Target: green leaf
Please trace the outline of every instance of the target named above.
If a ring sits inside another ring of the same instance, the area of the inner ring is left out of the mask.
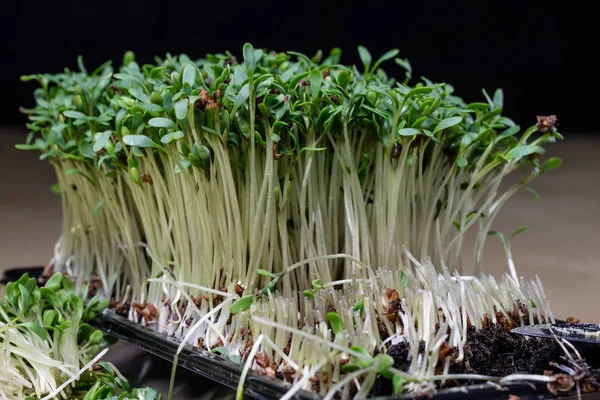
[[[358,365],[349,363],[342,366],[341,371],[344,373],[351,373],[357,371],[361,369]]]
[[[380,65],[384,62],[392,59],[398,55],[400,50],[396,49],[392,49],[383,54],[375,63],[373,66],[372,71],[375,72]]]
[[[182,120],[186,119],[187,115],[188,107],[188,99],[186,98],[176,102],[174,105],[175,113],[176,117],[178,120]]]
[[[411,78],[412,76],[412,68],[410,63],[408,59],[395,58],[395,63],[405,70],[406,72],[406,76],[407,80]]]
[[[516,125],[514,125],[506,129],[499,134],[496,139],[498,142],[506,138],[513,136],[520,131],[520,126]]]
[[[461,168],[465,168],[463,167],[467,166],[468,162],[465,158],[461,157],[457,157],[456,162],[456,164]]]
[[[407,94],[406,92],[405,98],[409,98],[415,95],[430,94],[433,90],[433,88],[429,87],[418,87],[411,89]]]
[[[24,285],[28,292],[34,296],[34,301],[38,302],[37,301],[38,297],[36,293],[34,293],[35,289],[39,288],[38,287],[37,280],[34,278],[29,278],[25,284]]]
[[[165,110],[160,106],[155,104],[149,103],[139,103],[138,105],[142,110],[154,113],[160,112]]]
[[[54,321],[58,314],[56,310],[46,310],[43,315],[43,322],[44,326],[52,326],[54,322]]]
[[[190,167],[191,163],[190,161],[186,160],[180,160],[180,162],[176,165],[174,169],[176,173],[181,173],[182,171],[182,169],[180,168],[186,169]],[[193,155],[193,153],[189,153],[192,155]]]
[[[216,353],[225,358],[229,358],[230,353],[226,347],[220,346],[222,347],[218,347],[211,350],[212,353]]]
[[[148,124],[153,127],[174,128],[176,127],[176,124],[171,119],[159,117],[155,117],[157,118],[153,118],[148,121]]]
[[[319,70],[313,70],[310,76],[310,84],[311,96],[315,99],[318,95],[321,87],[322,81],[322,76]]]
[[[531,304],[532,309],[533,308],[537,308],[537,306],[533,299],[530,300]]]
[[[381,354],[376,357],[377,367],[377,373],[382,374],[383,374],[387,373],[390,368],[394,366],[394,360],[390,355],[386,354]]]
[[[96,205],[93,210],[93,216],[97,216],[98,213],[102,207],[104,203],[104,199],[101,199]]]
[[[50,188],[53,193],[60,197],[62,194],[62,190],[59,184],[52,184]]]
[[[439,123],[434,130],[433,133],[434,134],[442,130],[449,128],[458,124],[462,121],[462,117],[449,117],[451,118],[446,118]]]
[[[364,310],[364,295],[361,295],[357,301],[352,308],[354,312],[359,312],[362,317]]]
[[[45,287],[41,287],[43,288],[40,288],[40,292],[41,296],[53,306],[56,307],[61,307],[62,303],[60,298],[55,291]],[[7,288],[7,294],[8,292],[8,286]]]
[[[267,277],[275,278],[277,275],[266,270],[262,269],[257,269],[257,273],[262,276],[269,276]]]
[[[188,83],[191,87],[195,86],[196,69],[195,65],[187,64],[184,69],[183,74],[182,83]]]
[[[174,141],[175,140],[178,140],[184,137],[184,133],[181,131],[175,131],[177,132],[172,132]]]
[[[401,277],[401,282],[402,288],[406,288],[408,285],[408,277],[404,270],[405,269],[401,269],[400,271]]]
[[[316,279],[311,282],[313,287],[316,289],[321,289],[323,288],[322,281],[320,279]]]
[[[94,153],[92,144],[87,142],[80,142],[79,145],[79,149],[80,153],[86,157],[90,158],[94,158],[95,157],[95,153]]]
[[[201,166],[200,158],[195,154],[191,152],[188,154],[188,158],[191,164],[198,166]]]
[[[244,65],[246,72],[249,76],[253,74],[256,66],[255,52],[254,48],[250,43],[246,43],[243,47],[243,51]]]
[[[495,163],[508,163],[509,161],[509,160],[505,158],[506,157],[499,153],[495,155],[494,160]]]
[[[412,123],[411,128],[418,128],[422,126],[424,122],[428,120],[429,118],[426,116],[424,116],[416,120]]]
[[[231,305],[230,310],[231,314],[235,315],[247,310],[250,308],[254,301],[255,297],[254,295],[247,295],[237,300]]]
[[[417,135],[421,133],[421,130],[413,128],[403,128],[398,131],[398,134],[402,136],[412,136]]]
[[[162,399],[162,398],[155,389],[149,388],[145,388],[143,389],[144,395],[143,400],[158,400]],[[233,359],[233,355],[231,361],[235,361]],[[239,363],[240,365],[241,363],[241,359]]]
[[[355,345],[350,347],[350,349],[357,353],[362,354],[364,357],[357,358],[357,364],[362,368],[366,368],[370,366],[372,364],[373,360],[371,356],[367,350],[360,346]]]
[[[97,304],[93,307],[90,307],[92,311],[97,312],[99,312],[105,309],[109,306],[110,302],[108,299],[101,299],[103,300],[98,300]]]
[[[64,320],[58,327],[58,328],[60,331],[64,331],[69,329],[73,327],[73,322],[70,320]]]
[[[173,133],[168,133],[161,137],[161,143],[166,144],[170,143],[173,139]]]
[[[485,89],[482,89],[482,93],[483,93],[486,99],[490,105],[490,107],[493,107],[493,102],[489,95]]]
[[[507,241],[506,241],[503,233],[498,231],[490,231],[489,230],[488,235],[497,235],[505,249],[507,249],[508,244]]]
[[[404,385],[406,381],[404,377],[402,375],[395,373],[392,379],[394,391],[394,393],[398,395],[402,393],[404,390]]]
[[[50,277],[44,286],[44,287],[54,291],[60,289],[62,282],[62,280],[63,274],[59,272],[53,274],[51,278]]]
[[[18,287],[20,292],[20,303],[21,309],[24,313],[25,312],[29,309],[31,303],[30,302],[30,294],[28,290],[26,289],[24,285],[18,283]]]
[[[266,105],[262,103],[258,103],[258,108],[260,112],[264,118],[269,118],[270,113]]]
[[[89,340],[90,343],[98,343],[103,337],[103,332],[99,330],[96,330],[90,335]]]
[[[541,167],[541,171],[544,172],[548,172],[552,170],[561,166],[562,165],[562,161],[561,159],[556,157],[552,157],[544,161],[544,162]]]
[[[540,202],[540,197],[539,195],[534,189],[529,187],[526,187],[521,190],[524,190],[530,192],[533,196],[536,202]]]
[[[498,108],[502,109],[503,108],[504,98],[502,89],[497,89],[494,94],[493,100],[494,108]]]
[[[27,329],[34,333],[38,336],[43,340],[47,340],[48,338],[48,334],[46,330],[36,322],[31,322],[31,321],[23,324]]]
[[[129,93],[138,100],[144,103],[151,103],[151,99],[150,98],[145,92],[140,89],[136,88],[129,88]]]
[[[279,275],[277,275],[274,279],[269,282],[261,291],[263,295],[267,295],[274,290],[275,286],[279,280],[281,276]]]
[[[491,106],[487,103],[481,102],[472,102],[474,103],[470,103],[467,105],[467,109],[476,110],[489,109],[490,107]]]
[[[359,56],[363,64],[366,73],[370,69],[371,61],[372,63],[372,58],[370,53],[366,48],[362,46],[358,46],[358,50]]]
[[[343,336],[344,330],[342,320],[338,314],[334,312],[328,312],[327,315],[328,320],[331,326],[331,328],[333,332],[336,336]]]
[[[528,228],[528,226],[523,226],[516,229],[511,233],[511,237],[513,237],[527,230]]]
[[[66,293],[73,294],[75,293],[75,286],[72,280],[68,276],[64,275],[62,277],[62,285]]]
[[[350,79],[348,72],[345,70],[343,70],[339,72],[337,76],[337,82],[341,87],[345,87],[348,83]]]
[[[79,111],[69,110],[63,113],[64,116],[69,118],[80,119],[87,119],[87,116]]]
[[[96,136],[93,147],[93,152],[97,152],[104,148],[104,147],[108,141],[112,133],[112,131],[104,131]]]
[[[157,147],[158,145],[154,142],[148,137],[144,135],[128,135],[123,137],[123,142],[127,145],[131,146],[135,146],[145,148]]]
[[[15,144],[15,148],[19,150],[39,150],[39,148],[37,145],[23,144]]]
[[[24,273],[18,280],[14,282],[15,284],[19,285],[27,285],[31,278],[30,278],[28,273]]]
[[[304,290],[303,293],[304,296],[308,298],[313,299],[315,298],[315,294],[312,291],[308,290]]]
[[[502,109],[500,108],[495,108],[492,110],[484,116],[481,120],[481,122],[489,121],[490,120],[499,115],[502,111]]]
[[[543,148],[533,145],[523,145],[514,148],[507,153],[504,157],[509,161],[536,153],[543,153]]]
[[[234,107],[237,108],[241,107],[242,105],[248,101],[250,88],[248,83],[246,83],[240,90],[237,95],[234,102]]]
[[[309,146],[305,147],[304,147],[300,150],[300,154],[301,153],[305,151],[314,151],[314,152],[318,151],[322,151],[328,149],[326,148],[325,148],[307,147]]]

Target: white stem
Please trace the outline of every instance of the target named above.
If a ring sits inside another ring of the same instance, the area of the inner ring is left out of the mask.
[[[105,355],[108,350],[108,347],[102,351],[87,364],[82,368],[78,372],[72,376],[66,381],[52,392],[40,400],[48,400],[53,398],[59,394],[63,389],[76,380],[86,371],[90,368],[99,360]]]
[[[263,339],[263,335],[260,334],[254,344],[244,366],[237,389],[236,396],[236,400],[242,400],[243,396],[243,388],[246,377],[248,373],[251,368],[254,361],[254,358]]]

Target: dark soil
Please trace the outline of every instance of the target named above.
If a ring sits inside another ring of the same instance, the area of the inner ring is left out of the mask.
[[[561,363],[563,352],[559,345],[553,340],[543,339],[508,333],[501,325],[492,325],[478,331],[473,328],[469,330],[467,343],[465,347],[465,356],[462,362],[452,361],[449,373],[460,374],[480,374],[500,377],[516,373],[543,374],[545,370],[552,369],[550,363],[554,361]],[[390,347],[387,353],[394,359],[396,368],[407,372],[410,364],[408,344],[402,342]],[[379,395],[388,395],[392,393],[391,381],[380,377],[375,385],[374,394]],[[444,387],[482,383],[478,381],[447,382]],[[457,354],[453,349],[445,348],[444,355],[456,360]],[[439,364],[440,374],[443,367],[443,358]],[[421,345],[420,353],[424,352],[424,344]]]
[[[504,376],[516,373],[528,373],[541,374],[548,369],[551,361],[560,361],[560,357],[564,353],[556,341],[508,333],[501,327],[496,325],[476,331],[474,329],[468,333],[468,342],[465,348],[465,362],[461,365],[454,365],[451,371],[455,373],[472,373],[495,376]]]
[[[555,341],[508,333],[501,326],[495,325],[476,331],[472,327],[468,333],[468,341],[465,347],[465,359],[461,362],[452,362],[449,373],[466,373],[497,376],[504,376],[515,373],[534,373],[541,374],[548,369],[550,361],[560,361],[560,357],[563,353],[559,345]],[[395,359],[395,367],[404,371],[408,370],[410,363],[407,344],[403,342],[390,347],[387,353]],[[424,345],[421,345],[420,353],[424,351]],[[455,357],[456,353],[448,352]]]

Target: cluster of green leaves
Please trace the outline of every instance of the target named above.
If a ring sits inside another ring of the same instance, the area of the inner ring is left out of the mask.
[[[26,330],[37,335],[43,340],[59,341],[69,333],[73,334],[77,341],[77,346],[89,345],[84,352],[84,359],[89,360],[98,353],[103,342],[103,335],[101,331],[94,330],[86,321],[93,319],[97,313],[108,306],[108,300],[102,300],[95,296],[86,305],[83,299],[75,292],[75,286],[72,280],[66,276],[56,272],[46,283],[43,287],[39,287],[36,280],[25,274],[16,281],[7,284],[4,299],[0,301],[0,306],[3,312],[0,316],[0,322],[5,329],[12,328],[20,330]]]
[[[144,148],[160,152],[177,152],[182,167],[208,168],[213,146],[219,143],[230,148],[232,163],[243,169],[250,140],[281,157],[300,157],[303,152],[327,149],[308,146],[306,137],[321,137],[328,132],[334,138],[341,136],[345,126],[350,132],[367,131],[392,154],[396,145],[417,145],[424,141],[444,144],[447,158],[462,168],[472,165],[492,142],[496,148],[489,161],[499,163],[522,158],[525,162],[540,163],[531,154],[544,152],[541,147],[524,144],[515,137],[521,129],[503,115],[503,91],[498,90],[484,102],[466,103],[454,94],[451,85],[434,83],[426,79],[411,87],[390,77],[379,66],[392,58],[411,75],[410,63],[397,57],[398,50],[392,50],[374,62],[365,47],[358,48],[364,70],[340,64],[341,51],[334,48],[326,58],[320,51],[313,58],[294,52],[271,52],[254,48],[248,43],[243,50],[243,63],[239,63],[231,53],[209,55],[195,62],[185,55],[176,57],[168,55],[152,64],[139,65],[128,52],[116,74],[108,62],[88,74],[80,59],[80,72],[66,71],[58,75],[37,74],[22,79],[38,81],[41,87],[35,91],[36,108],[23,110],[29,117],[30,137],[17,148],[40,150],[43,158],[54,157],[76,160],[98,166],[105,164],[111,168],[128,168],[134,180],[139,181],[136,157],[144,157]],[[368,173],[369,159],[367,154],[364,165],[347,166]],[[553,128],[549,137],[561,137]],[[276,145],[276,149],[267,148],[267,142]]]
[[[86,394],[82,396],[82,400],[99,400],[103,399],[110,400],[125,400],[129,399],[150,400],[162,400],[162,395],[155,390],[150,388],[132,388],[127,380],[123,378],[112,364],[104,362],[100,362],[96,364],[98,368],[93,372],[84,377],[77,382],[77,391]]]
[[[251,306],[256,298],[262,296],[267,296],[270,292],[274,292],[276,286],[281,278],[295,269],[295,265],[277,273],[274,273],[261,269],[256,270],[259,275],[271,278],[264,286],[264,287],[255,294],[247,295],[236,300],[230,307],[230,312],[235,315],[248,310]],[[310,298],[314,298],[316,293],[324,289],[323,285],[320,279],[312,280],[313,290],[305,290],[303,293],[304,296]]]
[[[18,333],[34,335],[43,341],[48,341],[52,351],[51,355],[53,359],[68,364],[73,359],[77,361],[77,368],[81,367],[99,353],[100,349],[109,345],[111,341],[87,323],[108,306],[108,300],[101,300],[97,295],[85,302],[75,291],[75,285],[70,278],[60,273],[56,273],[41,288],[36,280],[25,273],[17,281],[9,282],[6,286],[4,299],[0,300],[0,332],[11,329],[11,336]],[[96,364],[101,368],[85,372],[76,383],[69,396],[73,399],[95,400],[100,399],[137,399],[152,400],[162,398],[152,389],[132,389],[124,378],[114,370],[114,366],[108,363],[101,362]],[[27,354],[21,354],[27,362]]]
[[[407,374],[394,369],[394,359],[389,355],[383,353],[373,356],[364,348],[360,346],[354,345],[349,348],[362,357],[353,356],[349,363],[344,364],[341,369],[343,373],[351,373],[359,371],[380,375],[384,378],[392,380],[395,394],[402,393],[404,384],[406,383]],[[330,326],[337,340],[342,340],[344,336],[344,328],[343,323],[339,315],[334,312],[329,312],[327,315]],[[355,312],[358,304],[358,303],[354,307]]]

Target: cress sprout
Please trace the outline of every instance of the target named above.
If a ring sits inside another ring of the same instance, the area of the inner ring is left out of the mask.
[[[101,331],[93,329],[88,323],[99,312],[108,306],[108,301],[92,296],[86,303],[75,291],[75,287],[70,278],[60,273],[54,273],[41,288],[34,279],[25,274],[16,281],[7,284],[4,299],[0,301],[0,397],[4,399],[42,399],[61,398],[90,400],[110,398],[114,395],[120,398],[160,399],[160,395],[151,389],[132,389],[111,363],[98,362],[108,349],[100,350],[108,344]]]
[[[499,282],[482,273],[482,256],[487,234],[503,206],[518,190],[527,190],[534,179],[560,165],[558,158],[544,159],[545,145],[560,139],[554,116],[543,117],[524,130],[503,114],[504,92],[484,93],[484,101],[468,103],[455,95],[453,86],[424,79],[411,85],[413,70],[393,49],[375,61],[366,48],[358,48],[362,66],[341,65],[341,51],[335,48],[325,58],[321,51],[311,58],[296,52],[272,52],[244,45],[240,62],[231,53],[211,54],[199,60],[168,54],[150,64],[139,64],[129,52],[118,69],[107,63],[89,72],[80,60],[79,70],[23,77],[38,82],[35,108],[25,110],[31,135],[17,148],[37,151],[55,167],[63,210],[63,231],[50,266],[75,277],[77,289],[92,281],[96,293],[113,301],[114,309],[133,320],[199,347],[218,349],[231,360],[241,356],[246,369],[264,368],[267,374],[279,373],[297,389],[310,387],[308,372],[328,377],[318,389],[323,394],[340,389],[340,382],[362,382],[361,395],[368,392],[376,375],[384,375],[389,359],[373,354],[402,339],[409,343],[411,368],[400,377],[390,375],[397,390],[426,391],[435,389],[433,376],[440,363],[447,373],[451,362],[463,360],[468,328],[480,329],[488,323],[519,324],[553,320],[540,282],[506,278]],[[477,229],[472,280],[465,280],[460,259],[465,232]],[[380,67],[393,59],[407,77],[400,83]],[[436,358],[443,343],[457,350],[455,360]],[[347,363],[362,348],[369,356],[369,364]],[[511,173],[522,177],[504,190],[501,185]],[[420,342],[424,342],[428,356],[419,355]],[[351,384],[343,387],[343,397],[348,397]],[[252,359],[263,353],[261,365]]]

